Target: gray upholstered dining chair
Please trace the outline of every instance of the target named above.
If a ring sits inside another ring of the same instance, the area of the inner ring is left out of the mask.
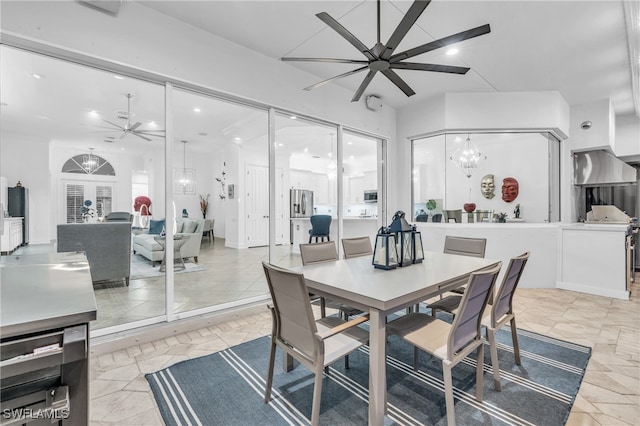
[[[303,265],[307,265],[316,263],[339,260],[335,242],[329,241],[324,242],[312,243],[305,243],[299,244],[300,251]]]
[[[373,251],[370,239],[367,235],[366,237],[344,238],[342,239],[342,243],[344,255],[345,259],[364,256],[372,255]]]
[[[486,238],[474,238],[453,236],[447,235],[445,238],[443,253],[448,254],[454,254],[481,258],[485,258],[486,244]],[[454,288],[451,292],[462,294],[464,291],[464,285],[466,278],[459,281],[460,287]]]
[[[447,419],[447,424],[451,426],[455,425],[455,410],[451,369],[473,351],[477,349],[476,382],[476,400],[481,402],[483,398],[483,378],[484,340],[481,334],[481,319],[492,291],[501,266],[501,261],[495,267],[472,273],[468,280],[467,289],[462,297],[458,313],[451,324],[423,313],[410,313],[388,323],[387,328],[389,333],[397,335],[414,346],[414,370],[418,370],[418,360],[419,350],[423,350],[442,361]]]
[[[315,321],[312,311],[305,279],[303,274],[292,272],[262,261],[263,266],[272,299],[273,305],[269,307],[272,313],[273,320],[265,398],[265,402],[270,402],[276,346],[314,372],[315,377],[311,418],[311,425],[317,425],[319,421],[323,371],[327,366],[357,349],[368,342],[368,332],[356,326],[368,320],[366,316],[356,318],[348,322],[336,317],[328,317]]]
[[[299,244],[303,265],[333,261],[338,261],[338,256],[335,243],[336,242],[328,241],[326,242]],[[360,314],[363,311],[341,303],[332,301],[328,301],[323,297],[319,298],[321,313],[321,317],[326,317],[326,307],[339,310],[346,320],[351,316]],[[318,296],[311,295],[311,297],[317,297]]]
[[[495,336],[496,332],[509,322],[510,325],[516,366],[521,364],[515,316],[513,308],[513,297],[529,257],[530,253],[526,252],[510,260],[501,285],[496,292],[495,298],[489,300],[489,304],[483,313],[482,324],[486,330],[487,339],[489,340],[494,381],[494,386],[497,391],[501,391],[500,374]],[[429,305],[432,311],[432,316],[435,316],[438,309],[457,315],[463,297],[459,295],[450,295],[437,302]]]

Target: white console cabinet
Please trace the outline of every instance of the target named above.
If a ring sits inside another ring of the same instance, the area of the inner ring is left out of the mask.
[[[13,251],[22,244],[23,240],[22,231],[22,224],[23,218],[4,218],[4,223],[3,232],[1,237],[0,250],[3,253],[9,253]]]

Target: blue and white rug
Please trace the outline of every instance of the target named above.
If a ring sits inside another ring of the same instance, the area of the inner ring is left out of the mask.
[[[268,405],[263,402],[269,351],[269,337],[263,337],[208,356],[182,362],[147,376],[166,425],[268,425],[309,424],[313,386],[313,374],[300,364],[289,374],[282,371],[281,350],[277,350],[272,400]],[[475,360],[472,356],[453,368],[453,376],[456,418],[458,425],[518,425],[555,426],[565,424],[579,388],[591,354],[590,348],[518,329],[522,366],[515,365],[509,329],[505,328],[497,335],[503,391],[494,391],[488,344],[485,350],[484,402],[475,401]],[[413,348],[395,336],[390,336],[387,345],[388,412],[385,424],[412,425],[446,425],[446,416],[441,362],[421,352],[419,372],[414,372],[412,366]],[[366,425],[368,416],[368,348],[364,347],[350,355],[350,369],[345,370],[343,361],[335,362],[323,382],[320,423],[327,425]]]

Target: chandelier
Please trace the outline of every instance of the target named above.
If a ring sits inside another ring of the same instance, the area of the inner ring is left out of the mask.
[[[450,157],[450,158],[459,168],[463,170],[466,176],[470,179],[473,169],[477,168],[480,161],[486,158],[471,141],[468,134],[466,141],[459,146]]]
[[[99,165],[99,161],[97,156],[92,153],[94,148],[89,148],[90,152],[88,154],[84,154],[82,158],[82,162],[81,166],[87,174],[93,174],[97,169]]]
[[[183,145],[183,166],[182,173],[179,179],[179,183],[182,188],[183,194],[186,193],[187,188],[191,182],[190,181],[187,171],[186,166],[186,146],[187,142],[188,141],[185,140],[181,141]]]

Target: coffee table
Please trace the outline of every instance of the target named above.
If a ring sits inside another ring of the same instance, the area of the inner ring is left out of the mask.
[[[188,240],[190,236],[187,236],[178,234],[173,236],[174,244],[173,250],[174,252],[174,270],[182,270],[186,269],[184,261],[181,254],[181,248]],[[166,269],[166,237],[157,235],[159,236],[154,236],[154,240],[163,247],[164,255],[160,267],[159,271],[163,273]]]

